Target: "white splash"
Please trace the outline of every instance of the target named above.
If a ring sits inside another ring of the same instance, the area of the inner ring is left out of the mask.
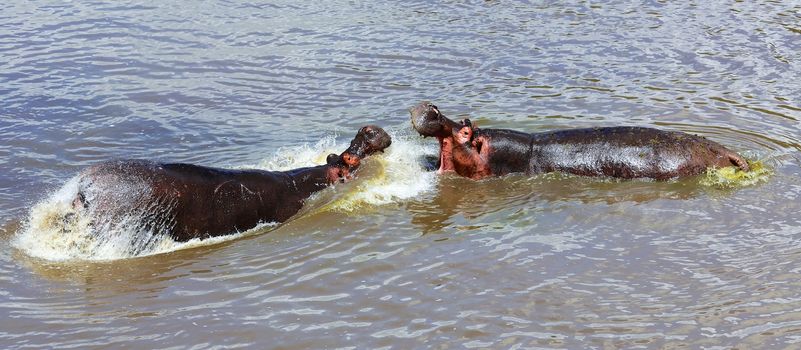
[[[426,171],[420,161],[420,157],[426,153],[417,136],[400,135],[389,132],[392,139],[392,144],[383,155],[371,158],[365,164],[364,175],[356,182],[356,186],[332,204],[333,209],[350,212],[367,207],[377,206],[400,202],[415,198],[424,193],[432,190],[437,182],[436,172]]]
[[[81,260],[110,260],[157,254],[192,247],[214,244],[224,241],[237,238],[276,224],[262,224],[250,230],[232,235],[201,240],[195,239],[185,242],[177,242],[167,235],[160,233],[158,229],[148,228],[142,225],[142,216],[148,213],[134,210],[129,214],[113,222],[105,222],[101,220],[92,220],[95,215],[90,211],[74,209],[72,203],[78,192],[79,177],[77,175],[49,197],[33,206],[25,223],[12,242],[13,246],[31,256],[52,261]]]
[[[72,204],[78,193],[79,176],[75,176],[48,198],[38,203],[30,210],[29,215],[21,230],[12,242],[15,247],[34,257],[55,261],[76,259],[89,260],[104,260],[151,254],[171,249],[175,242],[163,235],[154,235],[142,228],[136,215],[127,216],[114,223],[98,223],[92,221],[92,213],[75,209]]]
[[[425,170],[419,158],[425,154],[436,154],[436,149],[426,150],[418,136],[386,130],[392,139],[391,146],[381,153],[372,156],[365,161],[357,176],[356,184],[324,209],[351,211],[369,206],[378,206],[408,200],[434,188],[437,180],[435,172]],[[278,149],[274,155],[251,168],[273,171],[280,171],[309,166],[325,164],[327,155],[333,153],[338,154],[348,147],[347,143],[337,144],[333,135],[322,139],[312,146],[306,145],[295,147]]]
[[[299,146],[291,147],[281,147],[269,158],[262,161],[258,164],[254,166],[242,166],[236,168],[253,168],[271,171],[284,171],[302,167],[307,167],[325,164],[329,153],[339,154],[349,146],[346,144],[337,144],[335,137],[332,135],[324,137],[313,145],[304,144]]]

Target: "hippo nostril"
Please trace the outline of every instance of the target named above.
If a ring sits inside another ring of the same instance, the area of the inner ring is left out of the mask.
[[[360,161],[359,157],[348,153],[343,153],[342,158],[345,164],[352,167],[355,167],[359,165]]]

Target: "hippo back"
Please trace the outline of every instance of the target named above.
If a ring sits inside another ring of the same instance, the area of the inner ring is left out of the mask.
[[[732,165],[726,154],[727,150],[718,144],[697,136],[679,132],[640,127],[607,127],[563,130],[533,134],[531,155],[527,173],[540,173],[557,171],[586,176],[608,176],[620,178],[650,178],[662,180],[683,176],[695,175],[703,172],[710,166],[727,166]]]
[[[255,226],[260,222],[283,221],[299,209],[302,203],[291,189],[288,177],[282,173],[253,170],[229,170],[186,164],[164,164],[141,160],[122,160],[105,162],[88,168],[81,174],[78,198],[82,207],[92,214],[96,226],[110,226],[126,223],[153,233],[165,233],[180,241],[232,233],[246,230]],[[275,200],[279,198],[284,200],[280,203]]]

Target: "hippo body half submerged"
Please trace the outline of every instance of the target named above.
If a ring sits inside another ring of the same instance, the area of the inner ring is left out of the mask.
[[[156,233],[166,233],[177,241],[225,235],[248,230],[262,223],[283,222],[298,212],[310,195],[332,184],[348,180],[363,158],[386,148],[391,142],[389,135],[378,126],[366,126],[361,129],[346,151],[340,155],[330,154],[325,165],[283,171],[241,170],[220,169],[189,164],[165,164],[139,160],[108,161],[88,168],[79,175],[78,193],[73,203],[74,209],[84,211],[100,230],[134,220],[134,227]]]
[[[610,127],[558,130],[531,134],[512,130],[475,128],[468,119],[458,123],[442,115],[436,106],[428,102],[424,102],[410,109],[413,127],[422,135],[436,137],[440,143],[440,172],[454,171],[459,175],[475,179],[520,172],[530,174],[561,172],[585,176],[604,176],[627,179],[642,178],[664,180],[701,174],[711,167],[736,166],[745,171],[750,167],[743,157],[717,143],[701,137],[680,132],[641,127]]]

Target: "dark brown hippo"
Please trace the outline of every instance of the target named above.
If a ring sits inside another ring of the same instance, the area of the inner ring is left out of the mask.
[[[458,123],[446,117],[431,102],[423,102],[410,109],[412,125],[422,135],[436,137],[440,144],[440,161],[439,172],[455,171],[459,175],[475,179],[518,172],[530,174],[553,172],[562,172],[586,176],[604,176],[627,179],[642,178],[664,180],[701,174],[711,167],[736,166],[746,171],[750,168],[743,157],[717,143],[701,137],[680,132],[641,127],[607,127],[559,130],[533,134],[503,129],[480,129],[473,126],[468,118]]]
[[[350,179],[363,158],[387,148],[391,143],[391,137],[378,126],[366,126],[361,128],[346,150],[340,155],[330,154],[325,165],[302,168],[286,171],[230,170],[187,164],[165,164],[142,160],[125,160],[105,162],[88,168],[79,175],[78,194],[72,205],[78,210],[84,211],[98,229],[106,229],[127,222],[129,229],[147,230],[155,234],[168,234],[177,241],[218,236],[244,231],[263,223],[283,222],[299,211],[308,197],[332,184]]]

